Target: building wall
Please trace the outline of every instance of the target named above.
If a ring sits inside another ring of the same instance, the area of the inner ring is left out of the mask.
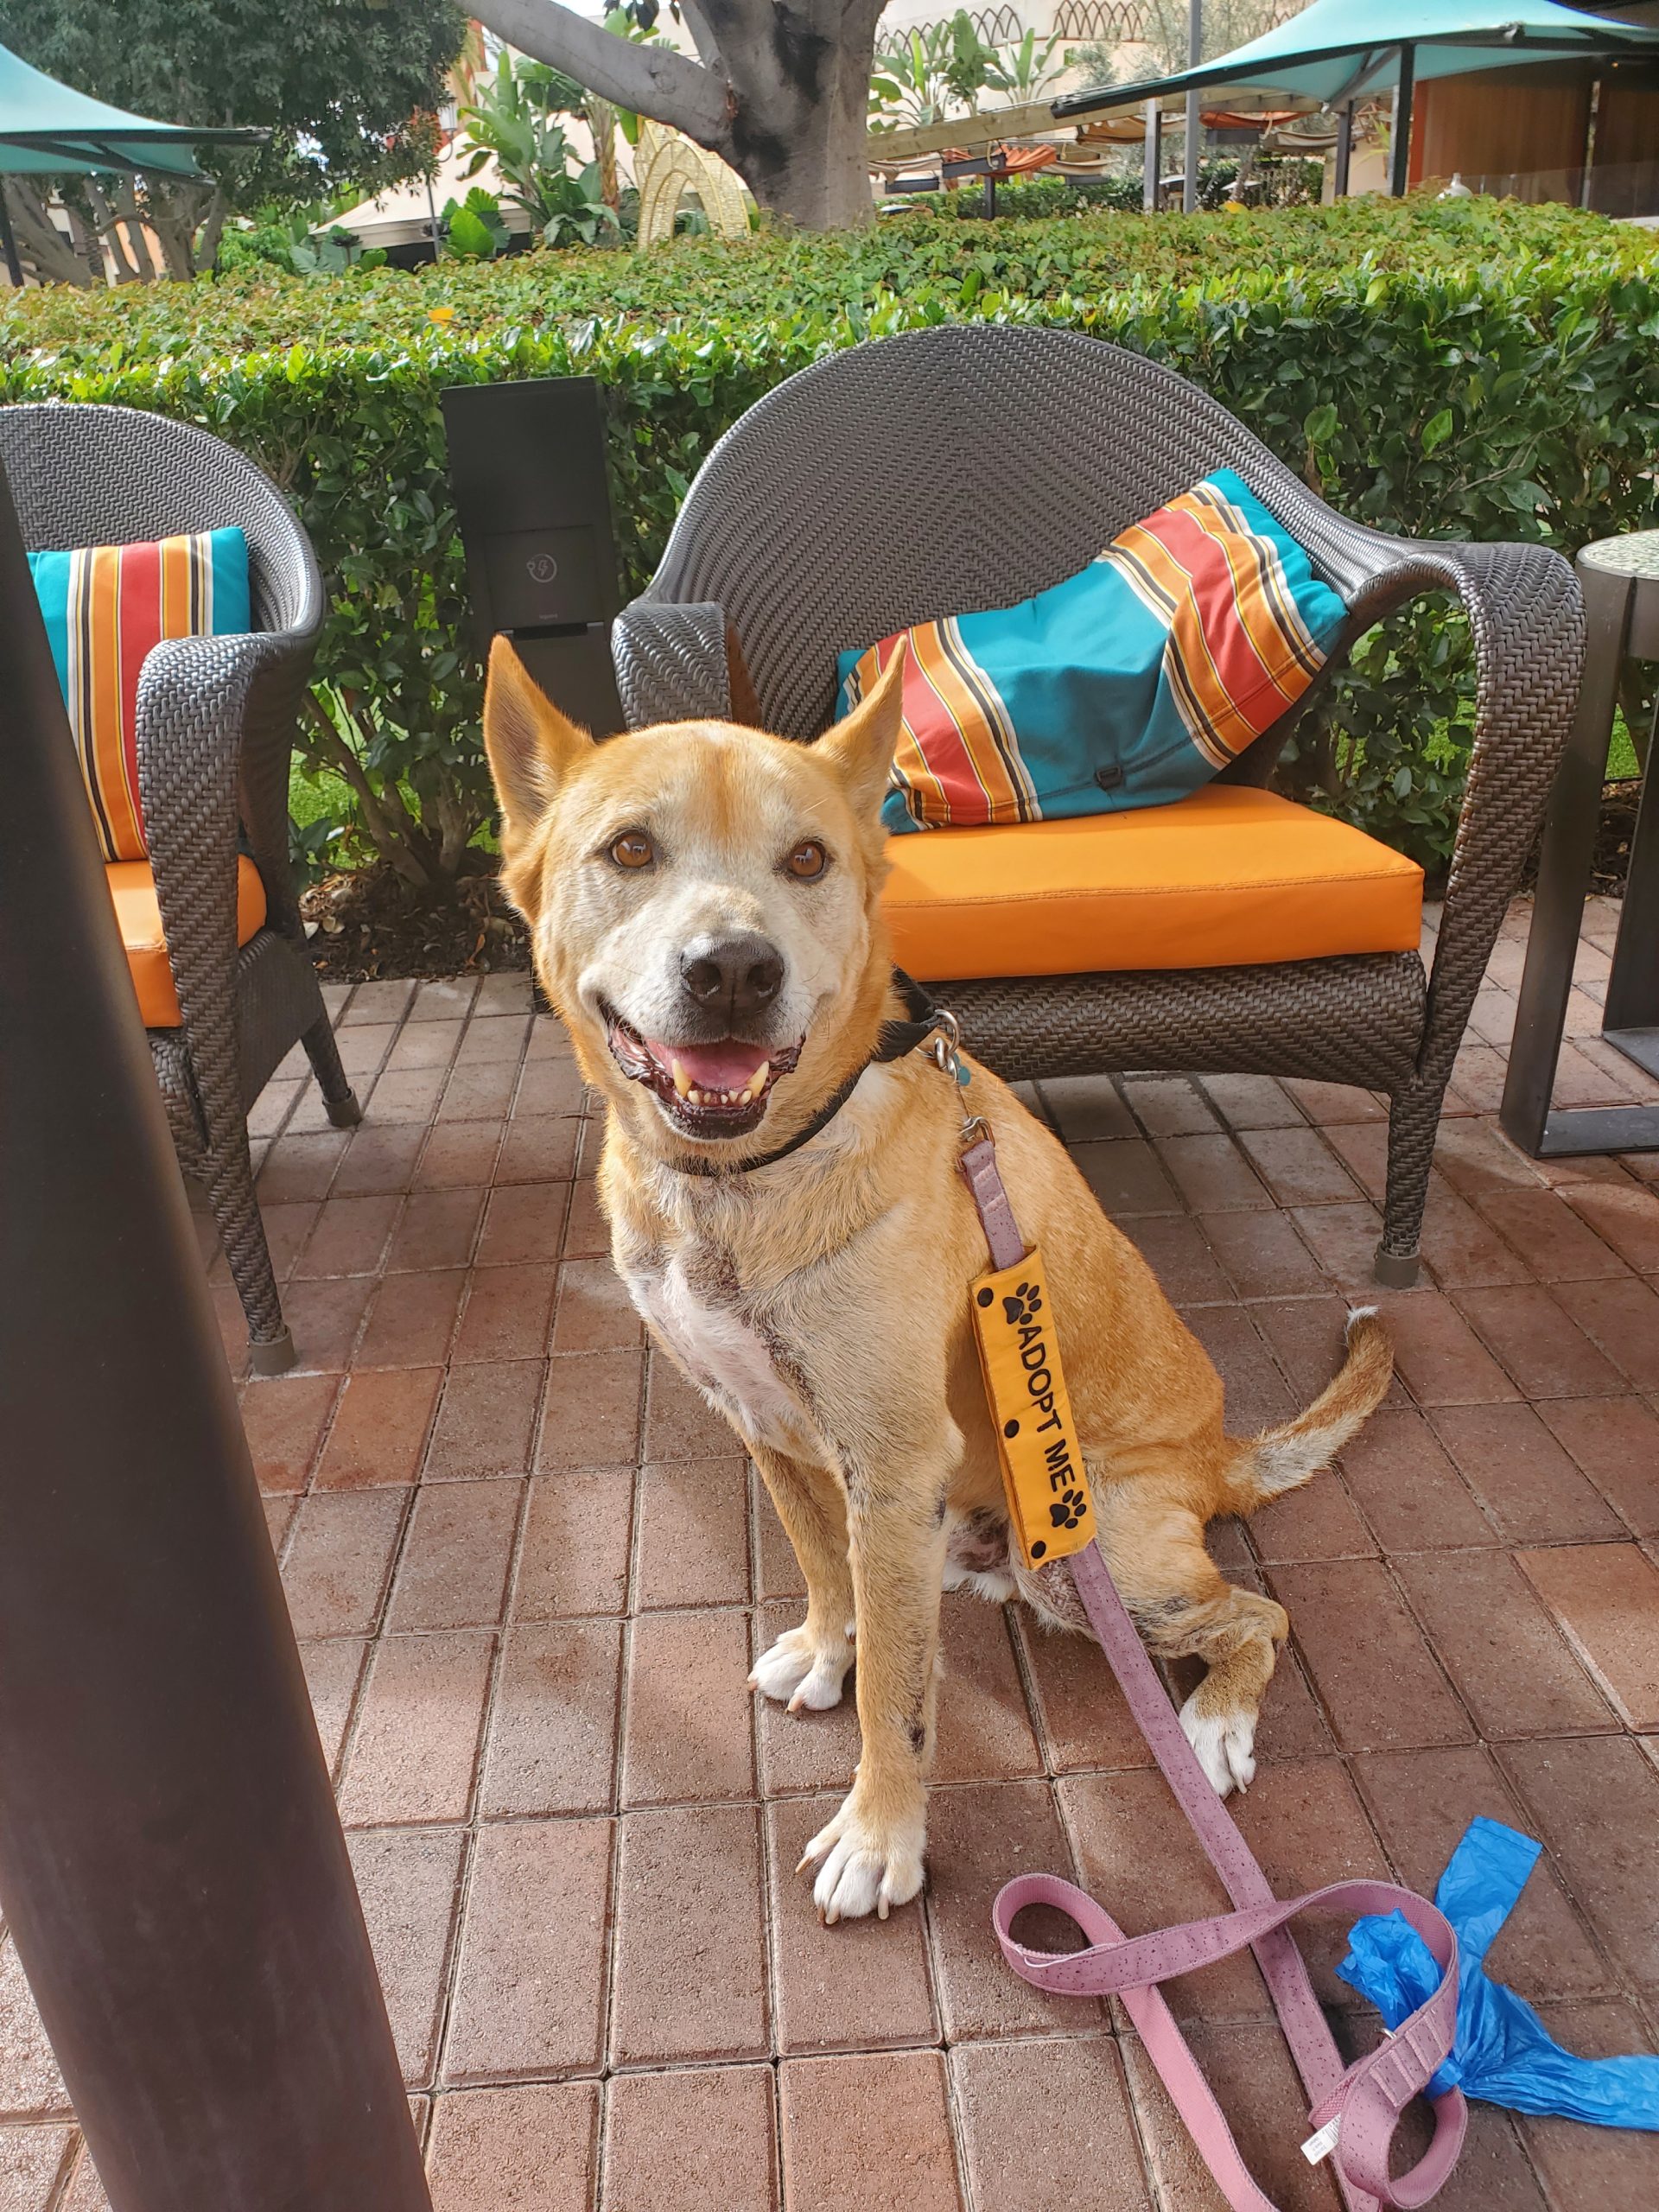
[[[1593,161],[1597,168],[1652,161],[1659,156],[1659,74],[1651,69],[1637,70],[1617,67],[1603,77],[1598,105]]]
[[[1590,117],[1591,83],[1588,73],[1565,78],[1560,64],[1516,67],[1432,80],[1416,88],[1409,174],[1413,183],[1426,179],[1549,175],[1582,169]]]

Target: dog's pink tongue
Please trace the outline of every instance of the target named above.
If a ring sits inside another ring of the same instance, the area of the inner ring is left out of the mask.
[[[652,1052],[671,1075],[677,1059],[691,1087],[703,1090],[741,1091],[768,1057],[766,1047],[732,1039],[710,1046],[668,1046],[647,1039]]]

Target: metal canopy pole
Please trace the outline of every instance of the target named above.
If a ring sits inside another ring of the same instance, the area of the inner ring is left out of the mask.
[[[1354,103],[1350,101],[1344,105],[1339,111],[1335,157],[1333,196],[1339,200],[1349,194],[1353,134]]]
[[[1161,111],[1155,99],[1147,102],[1145,115],[1145,145],[1143,178],[1143,210],[1148,213],[1157,213],[1160,204],[1160,185],[1162,158],[1162,123]]]
[[[1201,132],[1200,95],[1197,88],[1189,88],[1185,96],[1184,159],[1183,211],[1190,214],[1198,207],[1198,169]],[[1203,31],[1203,0],[1189,0],[1188,44],[1188,68],[1196,70],[1202,59]]]
[[[0,1400],[6,1422],[0,1487],[0,1902],[111,2206],[128,2212],[431,2212],[394,2047],[232,1392],[10,499],[0,472],[0,747],[8,786],[0,825]]]
[[[1389,194],[1402,197],[1408,188],[1409,155],[1414,76],[1414,45],[1406,43],[1399,48],[1399,65],[1391,133]]]

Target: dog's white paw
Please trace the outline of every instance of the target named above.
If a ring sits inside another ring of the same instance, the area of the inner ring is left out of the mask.
[[[803,1627],[785,1632],[760,1659],[749,1677],[749,1686],[770,1700],[785,1704],[790,1711],[830,1709],[839,1704],[852,1656],[851,1649],[825,1650],[813,1643]]]
[[[1249,1713],[1210,1714],[1198,1710],[1201,1691],[1194,1691],[1179,1711],[1179,1722],[1209,1780],[1222,1798],[1247,1789],[1255,1775],[1255,1763],[1253,1754],[1255,1715]]]
[[[826,1926],[874,1912],[885,1920],[893,1907],[905,1904],[918,1894],[924,1882],[925,1817],[920,1812],[893,1834],[880,1835],[855,1807],[850,1796],[827,1825],[806,1846],[798,1872],[823,1859],[814,1885],[814,1901]]]

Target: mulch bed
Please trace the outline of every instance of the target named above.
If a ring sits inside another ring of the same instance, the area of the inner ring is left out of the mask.
[[[359,982],[380,978],[436,977],[528,969],[529,944],[523,924],[511,910],[493,871],[462,878],[448,898],[416,890],[382,863],[359,871],[327,877],[302,895],[303,918],[317,925],[310,942],[314,963],[324,981]]]
[[[448,899],[417,891],[381,863],[358,871],[328,877],[303,893],[300,906],[307,921],[318,925],[311,941],[314,963],[325,981],[355,982],[380,978],[431,977],[524,969],[531,964],[524,925],[508,906],[493,871],[465,877]],[[1641,785],[1638,780],[1610,784],[1605,789],[1592,883],[1594,892],[1617,896],[1622,893]],[[1524,884],[1530,888],[1536,869],[1529,866]]]
[[[1622,896],[1641,789],[1640,779],[1605,785],[1591,887],[1599,893]]]

